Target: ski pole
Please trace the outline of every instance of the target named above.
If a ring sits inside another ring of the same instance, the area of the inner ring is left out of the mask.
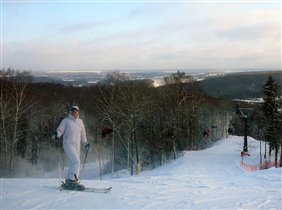
[[[59,139],[56,138],[56,136],[55,132],[54,132],[51,138],[53,141],[53,147],[55,148],[57,155],[56,155],[57,157],[58,167],[59,183],[61,182],[62,178],[62,173],[61,175],[62,171],[61,166],[62,159],[61,155],[61,151]]]
[[[102,180],[102,166],[101,166],[101,162],[103,161],[101,160],[101,155],[100,152],[99,153],[100,149],[98,148],[98,151],[97,152],[98,152],[98,157],[99,157],[99,175],[100,175],[100,180]],[[99,146],[98,146],[99,147]]]
[[[86,152],[83,164],[83,167],[82,168],[80,177],[82,177],[85,165],[88,154],[89,149],[87,149]]]

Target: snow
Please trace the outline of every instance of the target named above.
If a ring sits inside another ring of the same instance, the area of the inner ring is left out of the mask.
[[[126,170],[119,173],[111,175],[105,175],[102,181],[98,178],[90,178],[89,173],[93,164],[87,164],[85,174],[86,179],[82,180],[81,183],[88,187],[100,187],[113,186],[112,191],[106,194],[100,193],[79,192],[73,191],[60,191],[56,189],[60,182],[60,178],[53,178],[35,179],[33,178],[1,179],[1,209],[102,209],[278,209],[282,209],[281,193],[281,168],[272,168],[265,170],[247,171],[242,168],[242,158],[240,155],[243,145],[243,137],[232,136],[216,143],[213,147],[199,151],[186,151],[183,156],[162,166],[150,171],[144,171],[139,175],[130,176]],[[243,160],[244,165],[256,166],[259,162],[259,142],[249,137],[248,138],[249,152],[251,156],[245,156]]]

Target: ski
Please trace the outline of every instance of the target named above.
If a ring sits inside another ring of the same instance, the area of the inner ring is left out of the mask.
[[[88,187],[83,190],[71,189],[62,188],[60,185],[59,190],[62,191],[64,190],[69,191],[74,191],[83,192],[87,192],[102,193],[107,193],[111,191],[112,187],[102,188],[88,188]]]
[[[75,189],[68,189],[64,188],[61,186],[58,187],[54,186],[44,186],[42,187],[46,187],[54,189],[61,191],[70,191],[85,192],[103,193],[107,193],[111,191],[112,187],[98,188],[87,187],[83,190]]]
[[[105,188],[85,188],[85,191],[88,192],[104,193],[107,193],[111,191],[112,187],[109,187]]]

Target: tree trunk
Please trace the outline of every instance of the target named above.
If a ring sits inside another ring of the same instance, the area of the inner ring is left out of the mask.
[[[271,161],[271,155],[272,149],[271,145],[269,145],[269,164]]]
[[[10,163],[9,171],[11,175],[11,173],[13,168],[14,158],[15,152],[15,148],[17,141],[18,124],[19,119],[18,116],[19,111],[18,108],[15,114],[17,116],[15,116],[13,134],[11,148]]]
[[[265,145],[264,158],[266,161],[267,148],[267,144],[265,140]]]
[[[133,138],[135,146],[136,160],[136,168],[137,166],[136,171],[137,176],[140,172],[141,168],[141,167],[139,159],[139,154],[137,141],[136,136],[136,127],[135,116],[134,114],[133,123],[133,130],[134,128],[133,133]]]
[[[10,177],[12,175],[12,171],[14,162],[14,145],[12,145],[11,147],[10,156],[10,160],[9,171]]]
[[[275,167],[278,167],[278,152],[279,148],[277,145],[275,148]]]
[[[6,127],[5,119],[2,118],[2,124],[3,134],[1,135],[1,139],[3,139],[4,155],[4,169],[7,169],[8,152],[7,138]],[[1,152],[2,154],[2,151]]]
[[[130,169],[131,175],[132,177],[133,175],[133,164],[134,166],[133,159],[133,152],[134,152],[133,148],[133,144],[132,133],[130,139],[131,144],[130,148],[131,154],[130,156],[132,157],[131,160],[131,164],[130,168],[131,170]]]
[[[164,161],[164,153],[163,149],[164,151],[163,144],[163,134],[164,130],[163,129],[163,125],[162,112],[160,112],[159,120],[160,126],[160,165],[163,165]]]
[[[113,130],[112,141],[112,161],[111,172],[114,173],[115,169],[115,137],[114,132]]]
[[[280,153],[280,167],[282,167],[282,146],[281,144]]]

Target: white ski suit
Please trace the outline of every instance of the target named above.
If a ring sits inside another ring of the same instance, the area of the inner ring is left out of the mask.
[[[86,133],[84,124],[82,120],[77,116],[77,118],[73,117],[70,113],[66,118],[62,120],[62,121],[57,129],[57,137],[60,138],[63,134],[63,146],[64,150],[68,157],[70,161],[70,164],[68,170],[67,179],[74,180],[75,180],[75,178],[74,173],[78,178],[79,176],[80,164],[80,146],[81,142],[86,145],[87,143]]]

